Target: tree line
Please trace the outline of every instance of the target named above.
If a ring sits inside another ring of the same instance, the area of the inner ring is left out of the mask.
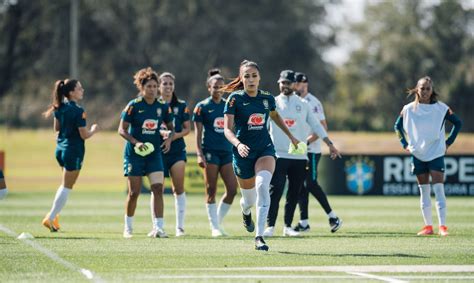
[[[137,95],[132,78],[135,71],[149,65],[159,72],[169,71],[176,75],[176,93],[192,107],[208,95],[205,84],[207,70],[218,66],[228,79],[236,77],[240,60],[250,59],[259,63],[262,76],[262,88],[277,94],[277,79],[280,71],[289,68],[306,73],[310,79],[310,90],[323,101],[331,130],[391,131],[401,106],[407,102],[404,91],[415,84],[418,77],[431,75],[442,98],[466,122],[463,131],[473,131],[474,121],[467,120],[470,109],[474,107],[473,8],[463,6],[463,1],[445,0],[437,4],[408,0],[367,2],[363,22],[334,26],[327,18],[326,7],[337,4],[338,0],[304,0],[292,1],[252,0],[232,1],[204,0],[120,0],[79,0],[79,77],[86,90],[84,104],[90,121],[98,121],[105,128],[114,129],[118,126],[119,113],[128,101]],[[48,105],[54,80],[68,77],[70,44],[70,0],[47,1],[5,0],[0,5],[0,123],[13,127],[37,127],[50,126],[50,122],[39,118],[41,113]],[[340,66],[335,66],[323,60],[324,51],[336,44],[338,33],[341,29],[349,30],[358,41],[359,47],[353,51],[348,62]]]

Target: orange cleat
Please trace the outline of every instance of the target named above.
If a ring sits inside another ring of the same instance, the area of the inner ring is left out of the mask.
[[[441,225],[443,226],[439,226],[439,235],[442,236],[447,236],[449,235],[447,226]]]
[[[54,218],[53,223],[50,222],[49,217],[49,212],[45,217],[42,222],[42,224],[52,232],[57,232],[60,228],[59,222],[59,218],[58,215]]]
[[[434,234],[433,229],[434,228],[430,225],[426,225],[428,226],[424,226],[422,230],[416,234],[419,236],[433,235]]]

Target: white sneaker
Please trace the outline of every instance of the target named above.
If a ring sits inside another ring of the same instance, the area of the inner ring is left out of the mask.
[[[270,226],[272,227],[267,227],[264,232],[263,235],[265,237],[272,237],[274,233],[274,226]]]
[[[154,229],[147,234],[148,237],[157,238],[168,238],[168,236],[164,230],[159,228],[155,228],[157,229]]]
[[[123,233],[123,238],[128,239],[132,238],[133,237],[132,232],[133,234],[132,230],[129,230],[125,229]]]
[[[293,228],[289,227],[284,227],[283,232],[283,236],[296,237],[300,236],[300,233],[294,230]]]
[[[224,236],[222,232],[218,229],[211,229],[211,236],[214,237],[220,237]]]
[[[175,235],[176,237],[180,237],[185,236],[185,232],[183,228],[177,228],[176,231]]]
[[[229,236],[229,234],[224,230],[222,226],[218,228],[220,229],[219,230],[222,234],[222,236]]]

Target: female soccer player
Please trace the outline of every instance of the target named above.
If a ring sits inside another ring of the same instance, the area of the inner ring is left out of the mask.
[[[227,140],[224,135],[224,108],[226,100],[222,98],[223,92],[220,90],[224,84],[224,79],[217,68],[209,71],[209,76],[207,80],[207,85],[210,96],[197,104],[194,110],[193,118],[196,135],[196,141],[197,161],[200,167],[204,169],[204,173],[206,188],[206,206],[211,228],[211,233],[212,237],[217,237],[226,235],[222,228],[222,221],[229,210],[235,196],[237,188],[237,182],[234,174],[232,170],[232,145]],[[225,188],[225,192],[217,208],[215,199],[217,191],[217,184],[219,172],[224,182]]]
[[[0,200],[4,199],[7,195],[8,194],[8,190],[6,184],[3,172],[0,168]]]
[[[65,205],[69,194],[73,187],[79,175],[83,162],[85,151],[84,141],[94,135],[99,129],[97,124],[93,124],[90,129],[86,129],[86,114],[83,108],[76,103],[84,97],[84,90],[79,80],[69,79],[55,81],[52,97],[52,103],[48,110],[43,113],[44,118],[50,117],[54,112],[54,131],[58,134],[57,138],[56,157],[58,163],[63,170],[62,182],[56,193],[51,210],[43,219],[42,224],[52,232],[57,232],[60,228],[58,221],[58,215]]]
[[[417,180],[420,191],[420,204],[425,226],[417,235],[430,235],[434,234],[432,225],[430,176],[436,200],[436,207],[439,223],[439,235],[444,236],[448,236],[448,229],[446,225],[446,200],[444,190],[444,173],[445,168],[444,157],[448,147],[454,142],[459,131],[462,125],[461,121],[445,103],[438,101],[438,96],[433,87],[433,83],[430,77],[424,77],[418,80],[416,87],[408,91],[409,95],[414,95],[416,100],[404,106],[395,124],[395,130],[399,137],[403,148],[410,152],[412,156],[412,173],[416,175]],[[446,119],[454,125],[449,136],[445,139],[445,123]]]
[[[255,249],[267,251],[269,249],[263,238],[263,234],[270,204],[269,186],[275,166],[275,150],[267,128],[267,123],[269,116],[281,128],[296,147],[299,141],[294,138],[279,115],[275,110],[275,99],[270,93],[258,89],[260,78],[259,66],[254,62],[244,60],[240,65],[238,77],[223,87],[222,91],[233,92],[227,100],[224,112],[224,132],[226,137],[233,145],[233,163],[234,171],[238,178],[238,182],[241,188],[242,197],[240,202],[243,214],[244,226],[248,232],[253,232],[255,228],[251,215],[250,209],[257,203],[257,225],[255,243]]]
[[[166,238],[168,234],[164,231],[163,210],[163,166],[161,148],[163,148],[163,152],[169,151],[170,145],[170,140],[161,143],[160,126],[162,122],[166,123],[171,132],[169,137],[173,137],[173,116],[167,103],[160,101],[157,96],[158,88],[158,74],[149,67],[137,71],[134,77],[134,83],[140,92],[139,97],[130,101],[121,114],[121,119],[118,132],[127,142],[125,147],[124,158],[124,174],[128,179],[128,194],[126,204],[125,225],[123,234],[124,238],[131,238],[133,231],[133,218],[142,185],[142,176],[148,176],[152,193],[151,209],[153,225],[153,230],[147,235],[153,237]],[[148,150],[146,143],[151,143],[155,150],[144,156],[137,153]]]
[[[186,162],[186,146],[183,137],[189,134],[190,130],[190,115],[189,110],[185,101],[177,98],[175,91],[175,76],[168,72],[163,72],[159,78],[159,93],[163,101],[167,102],[172,110],[174,118],[174,128],[176,132],[173,136],[168,136],[169,128],[162,132],[164,140],[171,140],[171,146],[169,151],[164,154],[163,160],[165,177],[171,177],[172,181],[172,188],[175,199],[176,223],[176,237],[185,236],[184,225],[186,198],[184,187],[185,166]]]

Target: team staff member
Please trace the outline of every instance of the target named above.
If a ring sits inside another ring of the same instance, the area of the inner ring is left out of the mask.
[[[308,222],[308,197],[310,192],[321,205],[328,217],[331,232],[336,232],[342,225],[342,221],[332,209],[325,193],[318,182],[318,166],[321,155],[321,138],[314,134],[309,127],[307,127],[309,135],[306,140],[308,144],[308,168],[305,182],[303,186],[298,200],[300,211],[300,222],[295,226],[294,230],[300,232],[307,232],[310,230],[310,226]],[[313,114],[320,120],[326,131],[328,129],[323,107],[321,103],[315,96],[308,92],[308,81],[307,77],[304,73],[296,72],[295,76],[296,80],[295,88],[297,93],[304,100],[309,104]]]
[[[211,228],[211,236],[217,237],[226,235],[222,227],[222,221],[229,210],[236,194],[237,186],[237,181],[232,169],[232,145],[227,140],[224,135],[224,109],[226,100],[222,98],[223,93],[220,89],[224,86],[224,79],[217,68],[209,71],[209,76],[207,80],[207,85],[210,96],[197,104],[194,110],[193,118],[196,135],[196,141],[197,161],[199,166],[204,169],[204,173],[206,189],[206,206]],[[217,183],[219,172],[225,185],[225,192],[216,208],[216,203]]]
[[[43,219],[42,224],[52,232],[57,232],[60,228],[58,221],[58,215],[66,204],[69,195],[78,177],[81,170],[85,152],[85,148],[84,141],[94,135],[98,130],[98,124],[93,124],[89,131],[86,127],[86,114],[83,108],[77,104],[79,100],[83,99],[84,94],[84,90],[79,80],[69,79],[55,81],[52,98],[52,103],[48,110],[43,113],[44,118],[50,117],[54,112],[54,131],[58,133],[57,137],[56,158],[63,172],[62,178],[62,182],[56,193],[51,210]]]
[[[159,92],[162,100],[169,104],[174,116],[174,123],[175,135],[168,137],[169,128],[162,131],[163,138],[172,140],[170,151],[165,153],[163,160],[165,177],[171,177],[172,183],[172,188],[175,200],[176,224],[175,235],[178,237],[185,235],[184,229],[184,225],[186,201],[186,196],[184,186],[184,181],[186,160],[186,146],[183,137],[189,134],[190,130],[190,112],[185,101],[177,98],[175,91],[175,76],[168,72],[163,72],[159,78]]]
[[[124,174],[128,180],[128,194],[126,204],[125,225],[123,234],[124,238],[131,238],[133,234],[133,218],[142,185],[142,177],[146,175],[149,179],[152,193],[151,209],[152,215],[153,229],[147,236],[165,238],[167,235],[163,228],[164,227],[163,212],[163,166],[161,148],[163,148],[163,152],[169,151],[171,140],[166,141],[162,144],[159,130],[162,122],[166,123],[171,131],[170,136],[173,136],[173,116],[167,103],[160,101],[157,96],[158,88],[158,74],[149,67],[137,71],[134,77],[134,83],[139,91],[139,97],[130,101],[121,114],[121,119],[118,131],[121,136],[127,141],[124,154]],[[134,147],[140,150],[146,150],[148,146],[144,143],[151,143],[155,150],[146,156],[141,156],[135,152]]]
[[[258,89],[261,77],[258,65],[254,62],[244,60],[239,66],[239,76],[223,87],[223,91],[232,93],[227,100],[224,112],[224,133],[226,137],[233,145],[233,166],[241,189],[242,197],[240,202],[243,214],[244,226],[248,232],[253,232],[255,228],[251,215],[250,208],[257,204],[257,225],[255,243],[255,249],[267,251],[269,249],[263,238],[263,234],[270,204],[269,188],[275,166],[275,150],[266,125],[269,117],[280,127],[296,146],[299,142],[289,131],[285,124],[275,109],[275,99],[270,93]]]
[[[6,184],[3,172],[4,171],[0,170],[0,200],[4,199],[7,195],[8,194],[8,190]]]
[[[408,91],[409,95],[414,95],[416,100],[404,106],[395,124],[395,130],[398,134],[403,148],[410,152],[412,156],[412,173],[416,176],[420,192],[420,205],[425,225],[418,235],[430,235],[434,234],[433,228],[431,206],[431,195],[430,176],[436,200],[436,207],[439,223],[439,235],[444,236],[448,236],[448,229],[446,225],[446,199],[444,191],[444,173],[445,168],[444,157],[448,148],[455,140],[462,125],[461,121],[446,104],[438,100],[438,96],[433,87],[433,83],[430,77],[424,77],[418,80],[416,87]],[[445,123],[446,119],[454,125],[449,136],[445,139]]]
[[[289,182],[286,198],[284,221],[283,236],[299,236],[298,232],[293,230],[291,226],[300,191],[306,175],[305,169],[307,162],[306,152],[302,155],[290,154],[288,151],[290,144],[283,131],[272,121],[270,124],[270,135],[274,144],[277,158],[275,172],[272,179],[270,192],[271,198],[270,208],[267,220],[267,228],[264,233],[264,236],[273,236],[275,223],[277,218],[280,200],[283,193],[287,177]],[[275,98],[276,102],[276,109],[290,131],[297,139],[302,140],[306,138],[308,133],[305,127],[310,127],[312,132],[316,133],[328,146],[330,151],[330,155],[333,160],[341,155],[329,139],[325,130],[319,121],[312,113],[307,102],[298,97],[294,92],[295,73],[289,69],[281,72],[278,82],[280,91],[280,95]]]

